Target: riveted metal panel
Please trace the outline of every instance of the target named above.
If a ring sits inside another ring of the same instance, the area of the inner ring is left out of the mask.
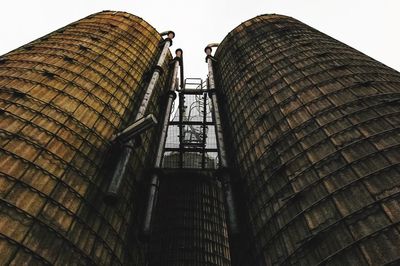
[[[400,100],[400,73],[395,71],[346,45],[292,18],[278,15],[262,15],[245,22],[229,33],[216,52],[217,90],[220,94],[226,132],[230,135],[228,143],[231,150],[231,158],[238,170],[237,192],[241,195],[242,211],[245,244],[241,265],[372,265],[394,262],[400,258],[399,210],[400,154],[399,108]]]

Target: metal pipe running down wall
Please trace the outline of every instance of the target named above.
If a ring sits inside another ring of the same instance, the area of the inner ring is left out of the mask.
[[[163,119],[159,145],[158,146],[156,157],[154,165],[154,171],[151,176],[150,186],[149,190],[146,210],[144,220],[143,229],[143,233],[145,237],[149,236],[151,232],[152,219],[154,215],[154,210],[157,198],[159,187],[159,174],[158,169],[161,168],[165,145],[166,141],[169,122],[170,115],[172,110],[172,106],[174,101],[176,97],[176,92],[178,76],[179,67],[182,66],[182,50],[177,48],[176,52],[176,56],[173,60],[174,68],[173,68],[171,85],[168,93],[168,97]]]
[[[179,104],[178,108],[179,114],[179,125],[178,123],[179,129],[179,168],[183,168],[183,150],[184,144],[183,146],[184,140],[184,132],[183,119],[185,112],[185,108],[184,101],[185,97],[182,91],[185,91],[184,87],[181,87],[181,89],[179,93]],[[183,80],[181,83],[183,84]]]
[[[111,182],[108,188],[106,198],[108,202],[113,202],[118,200],[118,194],[123,180],[126,173],[133,154],[133,149],[135,144],[134,139],[130,139],[127,143],[123,143],[123,147],[119,158],[116,166],[112,175]],[[153,72],[152,77],[148,85],[144,96],[134,121],[135,122],[144,117],[148,108],[149,102],[152,95],[157,82],[160,76],[160,73],[169,49],[172,44],[172,40],[176,34],[172,31],[167,32],[167,38],[164,39],[165,42],[159,58]]]
[[[218,155],[220,167],[217,176],[221,182],[223,186],[225,198],[225,202],[227,210],[229,229],[232,236],[235,236],[239,234],[239,231],[237,219],[237,215],[234,202],[232,186],[231,181],[231,177],[229,173],[228,163],[227,159],[222,126],[218,102],[216,93],[216,89],[214,77],[213,66],[213,62],[216,59],[211,55],[212,51],[212,47],[218,46],[218,44],[214,43],[208,45],[205,49],[206,55],[206,61],[208,65],[208,84],[209,96],[211,100],[213,111],[213,115],[215,123],[215,131],[218,150]]]

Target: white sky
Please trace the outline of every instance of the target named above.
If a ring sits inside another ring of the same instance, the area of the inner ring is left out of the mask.
[[[125,11],[140,16],[152,25],[159,31],[174,30],[176,35],[172,49],[180,48],[184,49],[185,77],[206,77],[205,55],[203,49],[208,43],[221,41],[231,30],[242,22],[255,16],[268,13],[277,13],[291,16],[351,46],[393,68],[400,70],[400,14],[400,0],[241,0],[205,0],[201,1],[185,0],[38,0],[0,0],[0,55],[5,53],[26,43],[90,14],[104,10]]]

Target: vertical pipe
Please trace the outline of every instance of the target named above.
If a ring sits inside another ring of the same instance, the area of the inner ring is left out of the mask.
[[[185,107],[184,103],[185,97],[183,92],[185,88],[184,70],[183,65],[183,61],[182,59],[182,64],[180,70],[180,80],[181,78],[179,97],[179,104],[178,108],[179,114],[179,146],[180,150],[179,155],[179,168],[183,168],[183,150],[184,134],[183,119],[185,112]]]
[[[184,136],[184,132],[183,117],[185,113],[185,109],[184,102],[185,97],[183,91],[183,87],[182,87],[180,92],[179,93],[179,150],[180,148],[179,155],[179,168],[183,168],[183,150]]]
[[[225,202],[227,207],[229,228],[232,235],[236,235],[239,233],[237,220],[237,216],[234,204],[232,188],[231,182],[231,178],[228,169],[228,165],[222,127],[219,108],[216,92],[213,69],[213,65],[212,61],[215,59],[211,56],[212,48],[208,46],[205,49],[206,55],[207,53],[206,61],[208,65],[208,74],[209,96],[210,96],[213,109],[213,115],[214,119],[219,161],[220,166],[219,177],[221,180],[224,190],[225,198]]]
[[[179,155],[179,168],[183,168],[183,135],[184,137],[183,131],[184,133],[182,122],[183,124],[183,116],[185,111],[184,108],[184,95],[182,92],[184,89],[185,84],[184,81],[184,73],[183,60],[181,60],[180,73],[180,80],[181,80],[180,84],[179,101],[178,112],[179,110],[179,146],[180,150]]]
[[[176,52],[176,56],[174,59],[174,69],[172,75],[172,79],[169,92],[168,93],[168,97],[163,119],[162,128],[160,136],[160,140],[157,151],[156,159],[154,164],[155,172],[151,175],[150,187],[148,197],[147,206],[144,219],[143,232],[145,236],[149,236],[151,229],[151,225],[155,204],[157,197],[159,185],[159,174],[157,171],[162,165],[162,161],[167,135],[169,120],[174,100],[176,97],[175,91],[178,73],[179,66],[181,65],[182,57],[182,50],[177,48]]]
[[[206,150],[205,152],[206,146],[206,135],[207,131],[206,130],[207,124],[206,126],[207,118],[207,94],[206,96],[203,92],[203,98],[204,96],[203,102],[204,106],[203,111],[203,126],[202,130],[203,136],[203,143],[202,160],[202,168],[205,168],[205,164]]]
[[[127,171],[129,163],[133,154],[134,140],[130,140],[126,145],[123,145],[122,152],[112,176],[110,185],[109,185],[107,193],[107,199],[114,201],[117,200],[118,193],[122,183],[122,181]],[[134,121],[136,121],[144,116],[147,110],[149,103],[149,101],[152,95],[157,82],[159,78],[163,63],[164,63],[169,48],[172,44],[172,40],[175,36],[174,32],[170,31],[167,38],[165,39],[165,43],[159,58],[151,79],[147,87],[146,91],[139,109]]]
[[[172,39],[174,38],[174,34],[175,33],[172,32],[168,33],[168,38],[166,38],[164,46],[159,58],[151,79],[151,80],[148,86],[140,107],[138,112],[135,118],[135,121],[143,117],[147,111],[148,105],[156,84],[160,75],[160,71],[162,70],[162,65],[163,65],[168,52],[169,48],[172,44]]]

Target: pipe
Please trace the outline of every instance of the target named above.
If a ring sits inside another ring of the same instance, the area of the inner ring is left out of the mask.
[[[207,45],[205,49],[206,55],[206,61],[208,65],[208,84],[209,96],[211,99],[213,110],[213,115],[215,123],[215,128],[216,138],[218,150],[218,155],[220,167],[219,171],[218,176],[221,181],[223,186],[225,199],[225,203],[227,208],[228,220],[229,228],[232,235],[238,235],[239,233],[236,210],[234,200],[231,181],[231,177],[228,170],[228,163],[225,146],[223,135],[223,131],[220,114],[216,91],[213,68],[213,61],[216,61],[211,54],[212,52],[212,48],[219,45],[215,43]]]
[[[150,114],[138,120],[133,123],[121,132],[115,135],[111,138],[111,142],[118,141],[116,142],[122,143],[120,144],[125,143],[139,135],[148,129],[152,127],[157,124],[157,120],[153,114]]]
[[[184,70],[183,59],[181,59],[180,74],[180,86],[178,96],[179,94],[179,103],[178,107],[179,117],[179,150],[180,148],[179,155],[179,168],[183,168],[183,145],[184,137],[183,118],[185,110],[184,103],[184,96],[182,92],[185,88],[184,79]]]
[[[154,163],[154,167],[156,170],[151,177],[150,186],[147,203],[147,207],[145,213],[143,228],[143,232],[144,236],[149,236],[151,231],[151,227],[152,219],[154,215],[154,210],[157,199],[159,187],[159,174],[157,169],[161,168],[163,156],[167,134],[169,122],[169,118],[171,113],[173,103],[176,97],[176,93],[178,70],[180,65],[182,61],[182,50],[177,48],[176,52],[176,56],[174,59],[174,69],[172,75],[172,80],[170,85],[170,89],[168,93],[168,97],[162,125],[162,130],[160,136],[160,140],[157,151],[156,158]]]
[[[123,145],[121,155],[118,160],[114,172],[113,172],[110,184],[107,190],[106,201],[111,202],[118,200],[118,195],[123,179],[126,174],[131,157],[133,156],[133,149],[135,141],[131,139],[126,145]],[[144,96],[136,116],[134,120],[135,122],[144,117],[148,107],[150,99],[153,93],[155,87],[160,75],[160,73],[170,46],[172,45],[172,40],[175,36],[174,32],[170,31],[166,34],[169,36],[165,39],[165,42],[159,58],[156,65],[151,79],[148,85]]]
[[[135,118],[135,121],[143,117],[148,107],[149,101],[150,99],[156,84],[160,75],[160,73],[170,46],[172,45],[172,40],[175,36],[174,32],[170,31],[169,30],[168,36],[165,40],[165,43],[162,51],[159,58],[151,79],[144,96],[140,107],[138,112]]]
[[[203,117],[203,122],[202,129],[203,139],[202,143],[203,147],[202,156],[202,160],[201,164],[203,169],[205,168],[206,160],[206,142],[207,136],[206,138],[207,130],[207,125],[206,127],[207,119],[207,97],[208,96],[204,95],[203,104],[204,104]]]
[[[180,148],[179,157],[179,168],[183,168],[183,150],[184,144],[183,146],[184,140],[184,133],[183,118],[185,114],[184,97],[185,99],[184,95],[183,90],[184,92],[184,87],[182,87],[180,92],[179,93],[179,104],[178,108],[179,114],[179,150]]]
[[[181,57],[180,64],[180,81],[181,81],[179,85],[180,90],[183,90],[184,88],[184,70],[183,57]]]
[[[160,33],[161,36],[169,36],[167,37],[173,39],[175,37],[175,33],[173,31],[169,30],[170,31],[165,31]],[[168,35],[173,34],[172,38]]]
[[[206,48],[207,50],[207,48],[218,47],[219,45],[219,43],[211,43],[207,45]]]
[[[205,49],[207,55],[206,59],[208,66],[208,85],[209,95],[211,99],[213,110],[213,114],[215,122],[216,138],[219,151],[219,160],[221,167],[226,168],[228,165],[226,157],[226,151],[224,142],[223,137],[223,132],[220,115],[218,102],[217,99],[215,83],[212,62],[213,58],[211,54],[212,50],[211,46],[208,45]]]
[[[177,48],[176,53],[176,57],[172,60],[174,60],[174,69],[172,73],[172,78],[169,93],[168,91],[168,96],[166,109],[164,114],[162,126],[162,131],[160,137],[160,141],[155,162],[153,166],[157,168],[161,167],[164,148],[168,129],[170,114],[172,110],[172,106],[174,101],[176,97],[176,88],[178,72],[179,67],[181,63],[182,50]]]

